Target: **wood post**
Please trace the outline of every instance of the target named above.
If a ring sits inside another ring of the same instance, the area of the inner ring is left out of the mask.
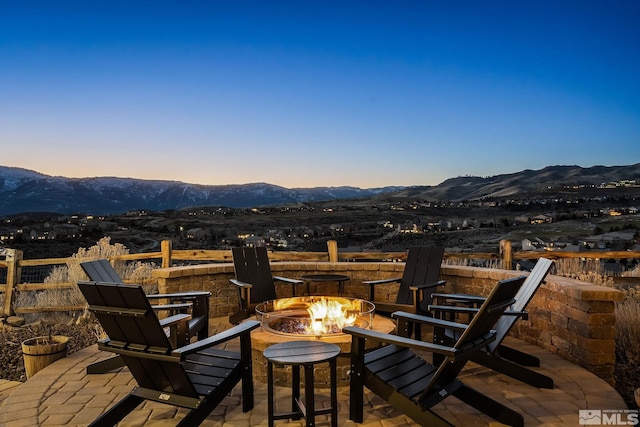
[[[338,250],[337,241],[333,240],[328,240],[330,241],[327,241],[329,260],[329,262],[338,262],[339,258],[338,257]]]
[[[172,261],[172,241],[170,240],[162,240],[161,243],[162,264],[162,268],[167,268],[171,267]]]
[[[16,286],[20,282],[21,272],[20,261],[22,261],[23,253],[21,250],[13,249],[8,249],[4,252],[6,253],[7,273],[7,278],[6,289],[4,297],[4,305],[3,309],[5,315],[12,315],[12,300],[13,292]]]
[[[502,260],[502,269],[508,270],[512,270],[512,262],[513,258],[511,241],[505,240],[500,240],[500,256]]]

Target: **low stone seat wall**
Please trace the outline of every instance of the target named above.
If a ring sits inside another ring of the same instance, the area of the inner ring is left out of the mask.
[[[528,305],[529,319],[516,322],[511,335],[537,345],[574,363],[585,368],[610,383],[614,384],[615,346],[615,302],[621,301],[625,295],[620,291],[550,274]],[[238,304],[238,292],[228,279],[235,278],[232,263],[219,263],[158,269],[153,272],[162,293],[196,290],[206,290],[212,292],[210,312],[211,317],[227,316],[236,311]],[[398,277],[402,275],[405,263],[369,262],[271,262],[271,268],[274,275],[300,279],[304,274],[325,273],[345,274],[351,278],[345,285],[345,296],[367,298],[367,288],[361,281]],[[444,292],[468,293],[486,296],[498,280],[525,274],[517,271],[457,266],[442,266],[440,278],[447,281]],[[337,292],[337,285],[330,282],[310,283],[311,293],[331,295]],[[391,284],[376,288],[376,298],[387,301],[395,301],[397,285]],[[286,287],[275,286],[279,297],[289,296]]]

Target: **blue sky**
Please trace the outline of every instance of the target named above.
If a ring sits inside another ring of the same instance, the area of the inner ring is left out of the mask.
[[[287,187],[341,186],[434,185],[458,175],[486,176],[556,165],[625,165],[640,162],[640,1],[608,1],[313,1],[64,1],[0,0],[0,165],[21,167],[52,175],[75,177],[110,176],[174,180],[203,184],[266,182]]]

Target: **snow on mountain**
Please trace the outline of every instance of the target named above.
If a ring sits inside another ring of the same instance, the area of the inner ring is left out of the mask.
[[[137,209],[158,210],[177,209],[198,206],[223,206],[235,208],[251,207],[368,196],[384,192],[384,188],[369,190],[352,187],[329,187],[290,189],[266,183],[215,185],[188,184],[184,182],[110,177],[77,178],[54,177],[23,169],[0,166],[0,215],[25,212],[46,211],[63,213],[82,212],[97,214],[120,213]],[[389,187],[389,191],[395,191],[399,187]]]

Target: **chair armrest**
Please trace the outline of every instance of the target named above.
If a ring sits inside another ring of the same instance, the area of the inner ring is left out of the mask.
[[[444,286],[446,282],[445,280],[441,280],[436,282],[432,283],[417,285],[412,285],[408,288],[411,290],[418,290],[425,289],[433,287],[442,286]]]
[[[154,311],[158,311],[167,310],[171,311],[180,310],[185,310],[189,309],[194,305],[190,302],[186,303],[164,304],[158,304],[150,306],[152,307]]]
[[[467,302],[482,303],[487,299],[481,296],[468,294],[455,294],[437,293],[433,293],[431,298],[443,298],[448,300],[457,301]]]
[[[160,325],[164,328],[165,327],[171,326],[179,323],[188,321],[192,318],[190,314],[175,314],[177,315],[170,316],[166,318],[159,320]]]
[[[167,299],[171,300],[178,299],[185,300],[192,299],[196,299],[200,297],[210,297],[212,292],[206,291],[189,291],[187,292],[172,293],[162,294],[157,294],[147,295],[147,298],[151,300],[156,299]]]
[[[384,279],[367,281],[363,281],[362,284],[367,285],[374,285],[390,283],[397,282],[399,282],[403,279],[399,278],[392,278],[388,279]]]
[[[230,279],[230,282],[235,285],[241,288],[252,288],[252,285],[248,283],[235,279]]]
[[[460,351],[452,347],[451,347],[405,338],[400,336],[382,333],[368,329],[364,329],[352,326],[343,328],[343,332],[353,336],[377,341],[388,344],[394,344],[403,347],[408,348],[446,355],[447,356],[453,356]]]
[[[528,320],[529,316],[529,313],[525,310],[521,311],[507,310],[503,313],[503,315],[510,316],[515,316],[520,318],[524,320]]]
[[[188,355],[209,347],[214,346],[238,337],[241,335],[248,333],[252,330],[257,328],[261,325],[259,321],[252,320],[245,322],[207,338],[179,348],[172,351],[172,355],[178,356],[182,358]]]
[[[289,278],[278,276],[273,276],[273,279],[276,280],[285,282],[291,284],[301,284],[305,282],[302,280]]]
[[[399,311],[395,311],[397,312],[392,313],[392,317],[395,318],[406,320],[410,322],[436,326],[451,329],[461,330],[465,330],[468,325],[450,321],[435,318],[416,314]]]
[[[427,310],[434,312],[442,312],[457,313],[472,314],[476,314],[479,310],[479,308],[465,307],[454,306],[442,305],[429,305]]]

